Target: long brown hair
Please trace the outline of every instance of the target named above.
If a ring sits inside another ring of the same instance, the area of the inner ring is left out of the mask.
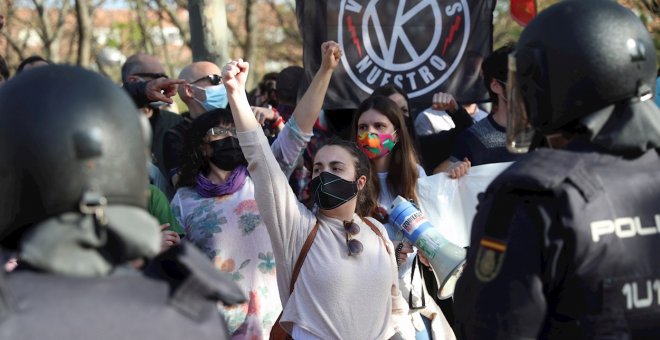
[[[363,113],[371,109],[375,110],[387,117],[394,127],[398,136],[398,141],[390,154],[391,159],[389,164],[387,180],[385,184],[393,196],[400,195],[405,198],[417,201],[416,190],[417,181],[419,177],[418,164],[418,158],[413,147],[413,142],[403,119],[403,115],[395,102],[384,96],[376,95],[368,98],[361,103],[354,116],[352,127],[352,140],[357,140],[358,123],[359,119]],[[372,200],[378,203],[378,197],[382,183],[381,183],[374,167],[371,167],[372,196]]]

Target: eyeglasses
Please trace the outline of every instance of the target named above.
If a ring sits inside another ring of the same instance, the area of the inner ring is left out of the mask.
[[[359,255],[363,250],[363,244],[359,240],[351,238],[356,235],[361,231],[359,225],[355,223],[351,220],[352,221],[344,221],[344,227],[346,234],[346,241],[349,253],[347,254],[350,256],[354,255]]]
[[[169,78],[166,74],[162,73],[150,73],[147,72],[143,73],[134,73],[131,75],[140,77],[145,78],[145,77],[153,79],[164,78]]]
[[[206,134],[208,136],[217,136],[221,137],[234,136],[236,135],[236,128],[235,128],[214,127],[208,130]]]
[[[220,75],[216,74],[210,74],[196,80],[190,83],[193,84],[204,80],[208,80],[213,86],[218,85],[222,83],[222,78]]]

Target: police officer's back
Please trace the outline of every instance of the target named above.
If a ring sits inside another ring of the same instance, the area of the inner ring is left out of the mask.
[[[148,184],[146,169],[148,149],[146,123],[141,121],[132,100],[116,85],[99,75],[79,68],[60,66],[48,66],[27,72],[11,80],[0,89],[0,245],[6,249],[18,249],[20,258],[18,268],[10,274],[0,273],[0,339],[223,339],[228,337],[226,327],[216,308],[218,300],[232,305],[245,299],[237,286],[214,268],[198,251],[187,246],[175,247],[153,259],[160,249],[159,225],[146,211]],[[145,272],[135,271],[129,263],[138,259],[149,259]]]
[[[529,122],[537,135],[552,136],[548,141],[568,141],[564,150],[539,149],[525,156],[500,175],[487,189],[474,221],[466,268],[457,285],[455,297],[458,338],[562,338],[660,338],[660,205],[660,157],[660,112],[651,99],[654,83],[656,54],[649,33],[633,13],[612,1],[581,0],[562,2],[545,10],[526,27],[510,60],[510,112],[515,110],[513,125],[521,133]],[[520,139],[511,139],[511,148],[520,147]]]

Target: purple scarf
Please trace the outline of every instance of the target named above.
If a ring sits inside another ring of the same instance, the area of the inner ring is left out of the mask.
[[[243,186],[248,175],[247,166],[237,166],[230,174],[226,182],[219,184],[215,184],[205,177],[201,172],[196,175],[196,190],[199,195],[205,198],[209,198],[222,196],[235,193],[237,191]]]

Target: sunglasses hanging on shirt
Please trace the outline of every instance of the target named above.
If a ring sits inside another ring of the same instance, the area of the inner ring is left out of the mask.
[[[360,226],[352,221],[343,221],[346,237],[346,242],[348,249],[348,255],[350,256],[355,255],[359,255],[363,250],[363,244],[359,240],[352,238],[360,232]]]

